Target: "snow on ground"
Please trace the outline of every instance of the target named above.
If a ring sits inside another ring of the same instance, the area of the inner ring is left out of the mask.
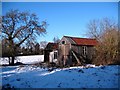
[[[2,73],[0,73],[1,76],[2,74],[2,85],[6,87],[10,87],[9,86],[16,88],[118,88],[118,76],[120,76],[120,73],[118,73],[118,67],[120,67],[120,66],[116,65],[108,66],[92,66],[82,67],[84,66],[66,68],[62,69],[54,69],[54,70],[50,72],[46,67],[45,69],[35,66],[28,65],[24,66],[11,66],[1,67],[2,69]]]
[[[21,62],[25,64],[31,64],[39,62],[43,62],[44,60],[44,55],[31,55],[27,56],[20,56],[16,57],[16,58],[15,62]],[[1,66],[3,64],[10,64],[8,62],[8,58],[0,58],[0,59],[1,64],[0,62]]]

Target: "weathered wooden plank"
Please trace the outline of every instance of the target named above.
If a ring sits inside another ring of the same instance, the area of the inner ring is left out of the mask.
[[[81,64],[79,59],[78,59],[76,55],[72,50],[73,55],[76,59],[79,65],[80,64]]]

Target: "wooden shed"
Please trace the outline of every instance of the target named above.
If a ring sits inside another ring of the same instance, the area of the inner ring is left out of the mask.
[[[58,52],[58,43],[55,43],[49,42],[46,47],[44,51],[44,62],[57,62]]]
[[[97,45],[97,41],[95,39],[85,38],[73,37],[67,36],[63,36],[59,43],[48,43],[46,47],[44,53],[45,51],[44,57],[44,61],[47,62],[55,62],[60,65],[73,65],[75,64],[82,65],[86,64],[91,63],[91,59],[92,60],[95,49],[95,48],[93,47]]]
[[[97,41],[95,39],[85,38],[73,37],[67,36],[63,36],[63,37],[60,42],[59,44],[58,53],[58,60],[59,64],[66,65],[70,65],[77,64],[81,65],[89,63],[91,63],[92,57],[93,59],[94,50],[95,50],[94,46],[97,45]]]

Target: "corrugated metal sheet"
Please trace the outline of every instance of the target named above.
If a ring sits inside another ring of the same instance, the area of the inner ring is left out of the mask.
[[[98,43],[96,39],[86,38],[81,38],[75,37],[63,36],[68,39],[71,44],[82,45],[90,45],[94,46],[98,44],[96,43]]]

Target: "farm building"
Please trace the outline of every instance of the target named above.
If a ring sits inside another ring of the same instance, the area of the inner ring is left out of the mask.
[[[58,43],[53,43],[49,42],[46,47],[44,51],[44,61],[47,62],[56,62],[57,61],[58,53]]]
[[[85,38],[72,37],[68,36],[62,36],[64,37],[60,40],[59,44],[52,43],[48,43],[47,47],[45,49],[45,60],[49,62],[54,61],[56,58],[57,63],[61,65],[72,65],[76,64],[81,65],[85,64],[90,63],[91,59],[93,58],[94,50],[95,50],[94,46],[97,45],[97,41],[95,39]]]

